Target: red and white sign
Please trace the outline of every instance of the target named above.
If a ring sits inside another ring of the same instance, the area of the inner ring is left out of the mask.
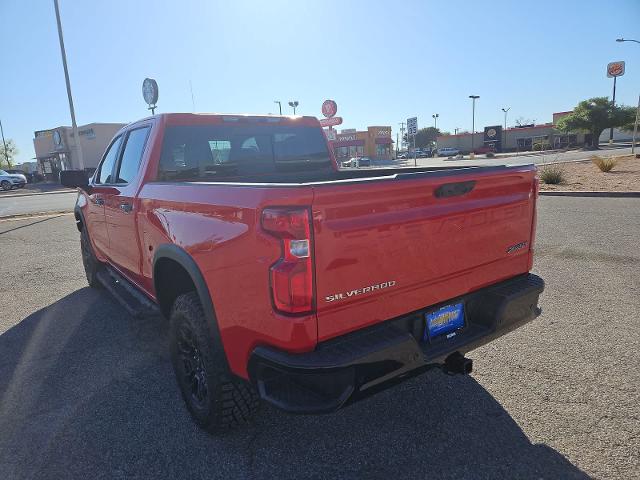
[[[327,118],[321,119],[319,121],[321,126],[323,127],[327,127],[334,126],[342,124],[343,120],[342,117],[329,117],[331,118]]]
[[[619,61],[617,62],[612,62],[607,65],[607,77],[611,78],[620,76],[624,75],[625,71],[625,61]]]
[[[335,116],[337,112],[337,105],[335,101],[331,100],[325,100],[322,105],[322,113],[325,117],[330,118]]]

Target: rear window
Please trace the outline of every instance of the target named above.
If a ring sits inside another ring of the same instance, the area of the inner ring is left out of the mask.
[[[165,131],[158,175],[158,180],[165,181],[241,181],[249,177],[265,177],[281,173],[306,173],[332,170],[330,157],[324,136],[320,128],[303,126],[299,127],[271,125],[215,125],[169,126]]]

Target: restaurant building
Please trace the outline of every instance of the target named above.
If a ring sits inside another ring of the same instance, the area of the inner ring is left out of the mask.
[[[54,128],[34,132],[34,147],[39,170],[47,181],[58,181],[60,170],[79,169],[78,151],[72,128],[67,126],[61,126]],[[92,123],[78,127],[78,132],[83,155],[84,168],[90,173],[94,171],[102,157],[103,153],[115,134],[126,125],[123,123]]]
[[[364,131],[358,131],[355,129],[344,129],[335,135],[335,140],[329,140],[332,146],[335,154],[338,161],[343,161],[353,157],[369,157],[374,160],[389,160],[393,158],[393,144],[390,126],[370,126]]]

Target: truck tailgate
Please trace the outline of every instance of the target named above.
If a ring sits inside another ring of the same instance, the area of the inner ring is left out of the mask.
[[[424,308],[528,271],[531,235],[535,211],[535,166],[494,167],[409,173],[375,179],[314,186],[313,204],[318,340],[322,341],[356,329]]]

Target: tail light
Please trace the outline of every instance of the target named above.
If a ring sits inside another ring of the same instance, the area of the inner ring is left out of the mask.
[[[281,241],[282,251],[280,259],[270,267],[271,292],[275,308],[279,311],[290,314],[299,314],[311,312],[313,308],[313,277],[311,251],[312,243],[309,211],[305,208],[289,207],[281,208],[267,208],[262,211],[262,226],[264,230]]]

